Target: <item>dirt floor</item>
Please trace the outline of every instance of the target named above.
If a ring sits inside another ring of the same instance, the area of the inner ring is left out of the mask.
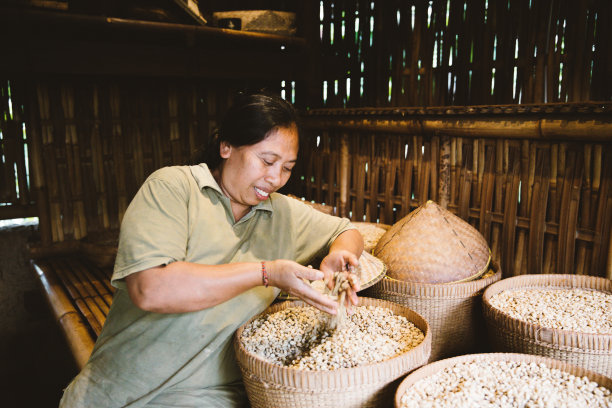
[[[37,228],[35,224],[27,225],[0,227],[0,307],[0,400],[0,406],[9,407],[57,407],[61,396],[62,390],[76,373],[76,369],[64,339],[52,316],[34,273],[30,268],[27,252],[27,242],[36,240]]]

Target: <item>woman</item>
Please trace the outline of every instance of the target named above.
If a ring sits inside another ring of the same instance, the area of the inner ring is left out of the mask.
[[[279,98],[261,94],[242,96],[229,111],[200,164],[162,168],[155,172],[145,181],[128,208],[122,222],[118,253],[111,282],[118,288],[105,324],[87,364],[65,391],[60,407],[177,407],[242,406],[246,400],[231,342],[234,331],[252,316],[264,310],[282,290],[299,297],[315,307],[332,314],[336,313],[338,304],[314,290],[305,280],[330,279],[334,271],[343,270],[347,264],[356,266],[363,247],[362,237],[347,220],[323,214],[296,200],[276,193],[288,180],[297,159],[298,147],[297,115],[290,104]],[[319,271],[303,266],[313,257],[324,255]],[[352,303],[357,304],[356,287],[352,287],[349,297]]]

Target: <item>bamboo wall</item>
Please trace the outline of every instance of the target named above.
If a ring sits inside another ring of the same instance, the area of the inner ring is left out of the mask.
[[[0,81],[0,219],[32,216],[36,214],[34,203],[35,198],[30,194],[29,181],[28,143],[29,139],[24,129],[25,116],[23,107],[24,103],[23,95],[18,94],[10,95],[10,85],[8,81]]]
[[[68,26],[51,42],[38,35],[9,48],[9,58],[0,61],[0,204],[0,218],[39,216],[42,245],[99,236],[118,229],[124,211],[143,178],[161,166],[183,163],[195,146],[204,141],[235,90],[248,86],[274,89],[303,108],[319,106],[344,107],[348,109],[308,109],[298,165],[284,192],[332,205],[351,219],[391,224],[428,199],[436,200],[481,229],[506,274],[562,272],[611,276],[610,117],[612,50],[609,6],[605,0],[512,0],[505,2],[443,0],[421,1],[340,1],[304,2],[300,15],[302,39],[217,32],[208,27],[192,33],[188,26],[143,29],[138,22],[62,15],[59,21],[42,13],[14,14],[32,27]],[[107,45],[117,33],[134,33],[139,43],[123,43],[120,54],[112,54],[118,44]],[[65,58],[75,44],[91,53],[84,59],[48,58],[55,49]],[[246,62],[263,51],[272,58],[255,72]],[[107,52],[112,70],[96,63],[101,51]],[[95,41],[81,41],[77,34],[91,31],[96,26]],[[19,30],[23,23],[5,17],[9,28]],[[180,48],[177,58],[163,58],[164,52]],[[274,59],[287,54],[284,46],[298,50],[287,59]],[[131,58],[130,47],[150,53]],[[557,101],[605,101],[551,105]],[[39,52],[46,43],[54,45],[53,51]],[[282,83],[283,71],[292,74]],[[196,53],[198,64],[189,64]],[[550,102],[537,106],[527,102]]]
[[[239,90],[244,84],[234,80],[230,83],[205,81],[116,78],[76,78],[71,76],[12,82],[13,98],[27,102],[26,131],[29,139],[31,195],[37,202],[42,245],[94,236],[105,232],[118,230],[123,215],[134,194],[148,175],[160,167],[186,163],[193,151],[206,141],[220,114],[225,111],[230,102],[231,89]]]
[[[515,106],[475,107],[454,109],[395,109],[311,110],[306,121],[308,131],[301,139],[301,161],[295,169],[290,188],[296,195],[335,206],[338,214],[359,221],[392,224],[428,200],[434,200],[469,222],[483,233],[492,250],[493,258],[499,261],[505,276],[529,273],[572,273],[612,277],[612,142],[612,104],[563,104],[559,105],[525,105],[520,110]]]
[[[312,106],[339,107],[382,106],[431,106],[570,102],[594,100],[610,100],[612,96],[612,9],[609,0],[406,0],[322,0],[319,17],[321,51],[319,65],[320,82],[318,92],[321,104]]]

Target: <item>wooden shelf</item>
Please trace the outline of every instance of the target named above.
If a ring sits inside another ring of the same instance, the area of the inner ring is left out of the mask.
[[[238,77],[295,79],[305,75],[307,43],[303,38],[233,30],[204,26],[164,23],[95,16],[70,14],[62,12],[12,8],[0,8],[0,29],[4,38],[11,38],[5,44],[0,61],[0,70],[11,72],[28,73],[106,74],[156,76],[183,76],[229,78]]]

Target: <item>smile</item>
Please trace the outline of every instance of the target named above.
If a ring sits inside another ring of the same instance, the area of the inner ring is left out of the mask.
[[[269,194],[269,193],[256,187],[254,187],[255,190],[258,196],[262,197],[264,199],[268,198]]]

